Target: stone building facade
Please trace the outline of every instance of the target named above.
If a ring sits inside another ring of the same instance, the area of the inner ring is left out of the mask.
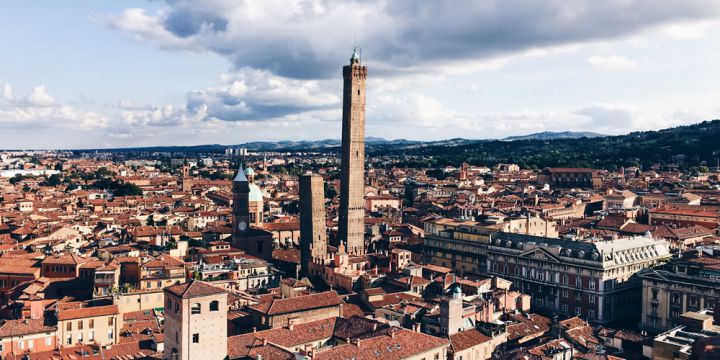
[[[187,360],[196,359],[221,360],[227,358],[227,317],[228,307],[227,302],[228,294],[224,290],[200,281],[195,281],[169,287],[164,290],[165,298],[165,332],[164,358],[172,360]]]
[[[459,226],[450,228],[434,227],[435,231],[426,233],[425,241],[425,260],[433,264],[452,268],[462,272],[495,275],[511,281],[521,292],[533,296],[532,309],[537,312],[552,314],[557,313],[569,316],[579,315],[593,323],[604,324],[636,315],[640,311],[641,295],[639,278],[632,276],[644,268],[651,267],[670,256],[668,242],[647,237],[638,237],[596,242],[567,240],[508,233],[494,233],[480,227]]]
[[[706,255],[698,257],[695,255],[690,258],[678,259],[660,268],[644,272],[640,275],[643,287],[642,300],[641,327],[647,331],[657,333],[679,326],[682,314],[691,311],[697,311],[706,309],[715,310],[720,302],[720,257]]]

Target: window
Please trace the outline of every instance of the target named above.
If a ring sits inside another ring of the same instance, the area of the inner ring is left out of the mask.
[[[68,345],[72,345],[72,337],[71,335],[67,335],[66,340],[66,344]]]
[[[172,307],[172,301],[169,299],[167,299],[166,306],[167,309],[171,309]]]
[[[201,305],[198,303],[193,303],[191,306],[191,314],[200,314],[201,312]]]
[[[680,304],[681,302],[681,297],[679,293],[673,293],[671,299],[673,304]]]
[[[108,331],[108,339],[113,339],[113,331],[114,330],[110,329]]]
[[[219,311],[219,301],[215,300],[210,302],[210,311]]]
[[[199,343],[199,333],[196,333],[192,335],[192,342],[195,343]]]
[[[72,331],[72,322],[68,321],[66,324],[66,330],[68,331]]]
[[[81,331],[77,336],[78,342],[81,342],[79,343],[83,342],[83,334]]]
[[[90,332],[89,330],[88,337],[88,341],[92,342],[94,339],[94,332],[92,329]]]
[[[590,319],[594,319],[595,317],[595,311],[593,310],[589,310],[588,315],[588,316]]]
[[[591,304],[595,304],[596,300],[596,299],[595,295],[591,295],[593,294],[589,295],[589,301]]]
[[[94,328],[94,319],[89,319],[89,327],[90,329]]]
[[[45,345],[48,346],[52,345],[52,338],[50,337],[46,337],[45,340]]]
[[[157,288],[162,288],[162,281],[157,281],[156,286],[157,284]]]
[[[80,319],[77,323],[77,329],[79,330],[83,330],[84,326],[83,325],[83,321],[81,320]]]
[[[109,317],[108,320],[108,326],[113,326],[114,324],[114,319],[113,317]]]
[[[176,302],[175,305],[175,312],[176,314],[179,313],[179,303]]]
[[[18,345],[19,349],[22,349],[20,350],[24,349],[24,340],[23,342],[22,340],[18,342]]]

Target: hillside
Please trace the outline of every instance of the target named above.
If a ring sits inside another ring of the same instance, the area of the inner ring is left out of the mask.
[[[573,139],[542,140],[488,141],[474,141],[453,146],[425,146],[421,147],[368,150],[371,155],[400,154],[415,156],[432,156],[436,165],[450,164],[457,165],[465,161],[476,165],[493,165],[497,163],[516,163],[525,168],[541,168],[550,166],[583,167],[614,169],[619,166],[641,165],[646,168],[657,163],[661,164],[676,163],[683,168],[698,166],[704,161],[711,165],[715,164],[720,153],[720,119],[692,125],[654,131],[636,132],[619,136]]]
[[[591,132],[575,132],[571,131],[557,132],[546,131],[542,132],[519,136],[512,136],[502,139],[507,141],[528,140],[544,140],[567,139],[590,138],[605,137],[609,135],[607,135]]]

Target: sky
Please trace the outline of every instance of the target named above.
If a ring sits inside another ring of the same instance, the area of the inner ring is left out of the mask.
[[[258,141],[340,139],[342,70],[356,46],[361,50],[363,64],[368,66],[366,135],[391,139],[438,140],[452,138],[488,139],[546,131],[592,131],[607,134],[659,129],[720,118],[720,0],[607,0],[603,1],[529,0],[428,1],[384,0],[208,0],[100,1],[84,0],[44,1],[29,0],[0,3],[0,149],[67,149],[240,143]]]

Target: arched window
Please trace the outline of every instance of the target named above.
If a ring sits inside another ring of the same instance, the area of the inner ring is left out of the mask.
[[[219,311],[219,301],[215,300],[214,300],[210,302],[210,311]]]
[[[201,307],[200,303],[193,303],[191,306],[191,314],[200,314],[201,312]]]

